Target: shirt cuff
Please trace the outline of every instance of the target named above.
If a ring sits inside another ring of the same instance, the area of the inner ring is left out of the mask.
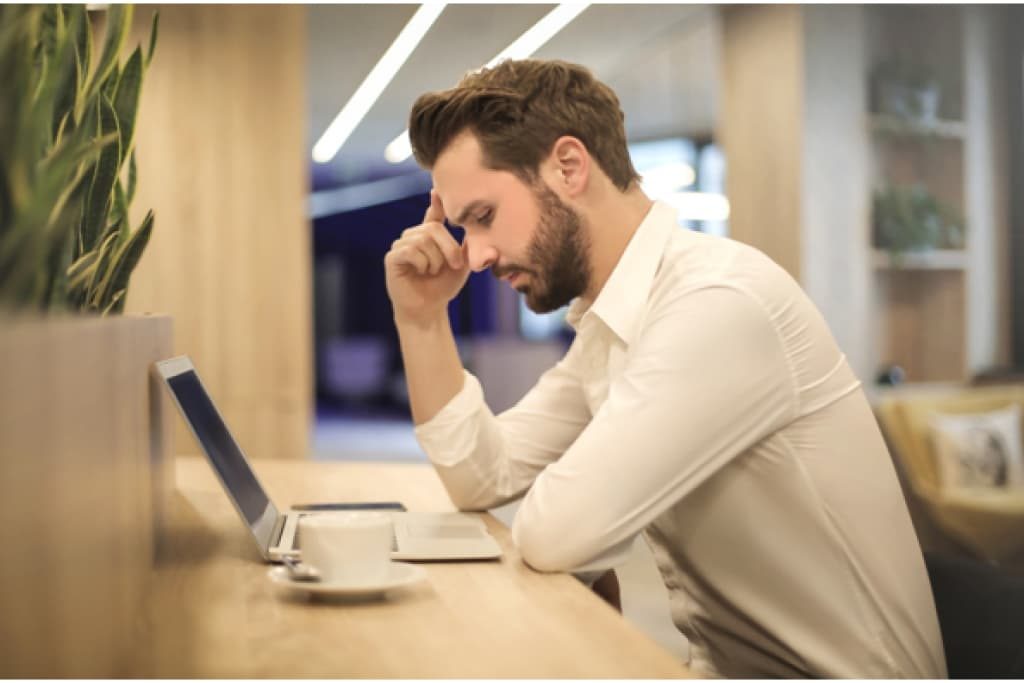
[[[483,391],[479,381],[468,371],[464,370],[464,382],[461,390],[430,420],[414,427],[414,433],[421,447],[435,464],[446,466],[453,465],[468,456],[471,452],[476,440],[476,420],[469,419],[485,404]]]

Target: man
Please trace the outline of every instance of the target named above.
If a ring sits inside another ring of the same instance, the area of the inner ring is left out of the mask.
[[[582,66],[524,59],[469,75],[454,89],[420,96],[410,116],[410,134],[417,160],[432,172],[434,187],[423,224],[406,230],[386,256],[386,278],[403,355],[417,436],[458,508],[487,509],[525,495],[511,530],[523,560],[538,570],[597,576],[623,561],[638,533],[648,541],[669,592],[673,621],[691,642],[692,668],[706,676],[944,677],[945,667],[935,609],[920,549],[885,445],[861,389],[818,312],[789,276],[761,253],[740,243],[679,229],[673,210],[644,196],[629,158],[618,99]],[[445,309],[472,271],[487,269],[523,294],[533,311],[550,311],[572,301],[568,320],[578,332],[567,354],[516,406],[496,417],[486,406],[479,382],[460,365]],[[465,229],[461,246],[444,227],[445,219]]]

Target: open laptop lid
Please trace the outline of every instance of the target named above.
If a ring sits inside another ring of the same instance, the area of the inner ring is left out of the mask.
[[[168,388],[186,422],[208,458],[230,499],[255,538],[264,558],[269,558],[268,549],[276,540],[274,536],[279,532],[280,513],[269,498],[204,387],[189,357],[181,356],[155,363],[156,370]]]

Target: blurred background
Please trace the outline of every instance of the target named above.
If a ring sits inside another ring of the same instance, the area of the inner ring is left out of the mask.
[[[535,56],[581,62],[619,93],[632,155],[649,194],[679,206],[682,229],[703,230],[753,244],[790,270],[818,305],[868,390],[896,383],[957,382],[1024,363],[1022,236],[1021,80],[1021,8],[1016,6],[754,6],[601,4],[572,6],[532,49]],[[421,220],[431,181],[398,145],[412,100],[426,90],[447,88],[558,13],[555,5],[441,5],[398,58],[397,37],[409,37],[419,5],[300,6],[162,6],[160,53],[146,82],[139,118],[140,206],[154,206],[161,223],[133,281],[128,309],[172,313],[177,351],[191,353],[250,454],[258,456],[420,457],[409,427],[403,375],[384,285],[382,257],[399,232]],[[475,275],[450,311],[465,363],[478,374],[495,411],[513,404],[571,340],[560,313],[536,317],[487,273]],[[348,134],[317,162],[314,149],[337,116],[348,120]],[[153,7],[140,7],[136,20],[141,36]]]
[[[132,283],[127,309],[172,314],[175,352],[190,354],[246,452],[252,457],[424,460],[412,435],[402,370],[383,274],[383,255],[402,230],[421,221],[431,182],[402,149],[409,106],[424,91],[449,87],[524,37],[538,38],[531,54],[583,63],[620,96],[631,151],[649,194],[679,207],[682,230],[700,230],[754,244],[787,269],[817,303],[875,405],[903,392],[1013,380],[1024,365],[1024,8],[1010,5],[473,5],[348,5],[161,6],[160,46],[144,86],[137,133],[140,207],[154,207],[159,223]],[[480,379],[494,411],[511,406],[571,343],[561,312],[539,317],[524,309],[513,292],[485,273],[474,276],[449,310],[464,362]],[[668,623],[659,583],[651,568],[639,569],[654,592],[627,594],[627,614],[648,611]],[[139,7],[132,44],[144,38],[154,6]],[[927,505],[935,501],[934,475],[910,486]],[[671,625],[651,632],[671,648],[680,644]],[[196,452],[192,440],[178,424],[177,451]],[[1024,507],[1002,519],[1018,531]]]

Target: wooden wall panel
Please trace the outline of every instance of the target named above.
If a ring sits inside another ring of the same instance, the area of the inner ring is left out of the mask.
[[[0,565],[0,677],[112,678],[126,675],[133,648],[132,642],[154,559],[156,528],[165,512],[174,470],[166,431],[161,429],[169,404],[166,393],[153,391],[149,370],[151,363],[169,354],[172,346],[170,318],[129,316],[110,319],[62,318],[43,322],[0,320],[0,357],[4,363],[0,400],[0,543],[6,554]]]
[[[887,344],[880,352],[882,362],[900,365],[906,372],[906,379],[911,382],[932,381],[959,381],[964,379],[966,358],[965,329],[965,295],[963,271],[895,271],[885,273],[889,304],[883,313],[886,317]]]
[[[719,132],[728,161],[727,190],[731,205],[730,236],[759,248],[799,279],[801,275],[801,166],[804,72],[801,6],[723,6],[721,125]]]
[[[246,453],[258,457],[305,457],[312,406],[311,231],[305,205],[308,188],[308,162],[306,152],[306,9],[301,6],[259,5],[176,5],[160,7],[160,31],[156,55],[144,84],[138,129],[139,189],[133,208],[138,221],[149,206],[155,209],[156,223],[153,238],[131,284],[129,310],[169,312],[176,324],[175,352],[190,355]],[[147,34],[152,6],[138,6],[132,46]],[[196,452],[192,438],[179,423],[175,438],[179,452]]]

